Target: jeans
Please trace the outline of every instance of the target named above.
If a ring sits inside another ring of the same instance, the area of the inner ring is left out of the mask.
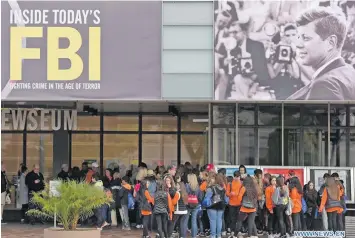
[[[139,207],[139,203],[137,203],[139,202],[135,203],[136,219],[136,225],[142,225],[142,218],[141,211]]]
[[[186,236],[187,229],[188,223],[189,214],[174,214],[173,216],[173,220],[168,229],[169,236],[170,238],[174,229],[177,224],[179,225],[179,232],[180,238],[185,238]]]
[[[119,210],[120,215],[122,220],[122,224],[124,228],[129,228],[130,226],[129,220],[128,205],[122,205],[120,209]]]
[[[160,238],[168,238],[167,224],[168,222],[168,214],[162,213],[160,214],[154,214],[157,224],[157,233],[159,234]]]
[[[286,205],[277,205],[275,208],[276,213],[276,218],[279,222],[279,226],[281,234],[282,235],[286,235],[286,230],[285,219],[284,221],[286,214],[285,216],[285,211],[287,207]]]
[[[303,215],[302,212],[298,212],[300,213],[293,213],[292,216],[293,227],[293,231],[302,231],[302,228],[301,217],[299,216]]]
[[[277,231],[277,223],[276,214],[276,210],[274,207],[273,212],[274,213],[270,213],[270,212],[271,211],[267,210],[268,220],[268,230],[269,234],[275,234],[279,233]]]
[[[240,206],[229,206],[229,215],[230,225],[231,231],[233,231],[235,235],[236,236],[239,231],[236,230],[236,226],[239,214]]]
[[[204,226],[202,218],[203,216],[203,210],[199,210],[197,213],[197,219],[199,227],[199,231],[202,232],[204,232]]]
[[[306,213],[306,222],[307,230],[313,230],[314,228],[314,223],[315,215],[317,207],[308,207],[312,209],[310,214],[308,213]]]
[[[151,215],[144,215],[142,216],[143,228],[143,236],[149,236],[149,223]]]
[[[224,211],[225,210],[221,210],[209,209],[207,211],[210,222],[211,237],[215,238],[216,237],[221,237],[222,227],[222,222]]]
[[[191,213],[191,236],[194,238],[197,236],[198,232],[197,220],[197,216],[200,210],[200,208],[198,207],[194,209],[190,209],[189,212],[190,215]]]
[[[257,236],[257,231],[255,222],[256,212],[247,213],[241,212],[239,212],[238,220],[237,223],[236,234],[233,234],[236,236],[240,231],[242,227],[243,223],[243,222],[247,217],[248,229],[248,236]]]
[[[97,218],[96,224],[98,227],[102,227],[102,226],[107,220],[107,215],[109,208],[107,204],[105,204],[95,210],[95,214],[96,220]]]
[[[343,219],[341,212],[339,215],[337,212],[327,212],[328,222],[328,227],[329,231],[342,231],[344,230]]]

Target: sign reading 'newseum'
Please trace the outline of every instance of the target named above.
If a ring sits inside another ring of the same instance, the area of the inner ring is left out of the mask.
[[[45,100],[116,99],[161,99],[160,76],[161,68],[160,52],[161,44],[161,2],[157,1],[63,1],[2,1],[2,30],[1,34],[2,60],[2,99],[11,100]]]
[[[220,0],[215,2],[215,100],[238,100],[242,101],[255,100],[259,101],[266,100],[355,100],[355,6],[354,1],[321,1],[317,0],[307,1],[230,1]]]

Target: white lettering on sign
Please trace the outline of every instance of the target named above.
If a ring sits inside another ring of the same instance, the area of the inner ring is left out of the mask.
[[[26,128],[31,131],[34,130],[52,130],[56,131],[62,128],[65,130],[76,130],[77,126],[77,110],[57,110],[53,109],[51,110],[45,109],[41,110],[31,109],[3,109],[1,114],[2,118],[2,130],[23,130]]]

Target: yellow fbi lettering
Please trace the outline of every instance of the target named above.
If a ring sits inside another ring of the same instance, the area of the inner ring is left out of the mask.
[[[47,80],[62,80],[66,81],[70,80],[74,80],[80,77],[84,69],[83,59],[77,53],[82,45],[82,38],[80,32],[71,27],[47,27]],[[10,80],[22,80],[22,61],[25,59],[40,59],[40,48],[22,48],[22,38],[43,38],[43,27],[11,27],[10,34]],[[90,81],[99,81],[101,74],[101,55],[100,51],[101,41],[101,27],[89,27],[89,38],[88,75]],[[59,69],[59,59],[69,59],[71,62],[71,67],[67,69]],[[59,38],[67,38],[69,42],[69,46],[66,48],[59,48]]]

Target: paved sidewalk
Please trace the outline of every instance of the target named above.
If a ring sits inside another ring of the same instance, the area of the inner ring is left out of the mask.
[[[1,238],[43,238],[43,229],[50,227],[52,225],[27,225],[16,223],[9,223],[1,226]],[[133,228],[131,231],[125,231],[119,228],[113,228],[101,231],[101,238],[123,237],[126,238],[142,238],[142,230]],[[155,233],[151,234],[151,238],[155,238]],[[266,235],[262,236],[259,236],[259,238],[266,238]]]
[[[46,228],[51,227],[51,225],[25,225],[17,223],[7,223],[9,224],[1,225],[1,238],[30,238],[28,237],[35,238],[43,238],[43,229]],[[101,232],[102,236],[100,237],[105,238],[117,237],[132,238],[140,238],[142,235],[142,230],[133,229],[132,231],[123,231],[122,229],[116,228],[110,228],[112,229],[104,230]]]

